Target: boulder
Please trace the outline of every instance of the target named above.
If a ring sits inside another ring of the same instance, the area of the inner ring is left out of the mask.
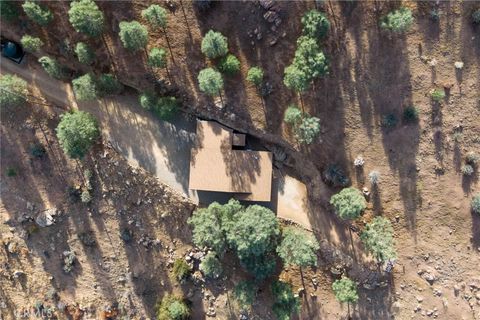
[[[35,222],[41,227],[47,227],[52,225],[56,222],[55,218],[58,214],[59,212],[56,208],[52,208],[46,210],[39,213],[35,219]]]

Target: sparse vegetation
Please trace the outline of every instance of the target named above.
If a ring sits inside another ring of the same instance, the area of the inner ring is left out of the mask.
[[[74,50],[76,55],[79,62],[86,65],[90,65],[94,60],[95,56],[93,52],[89,46],[85,43],[79,41],[76,45]]]
[[[29,35],[24,35],[21,39],[21,43],[24,49],[29,52],[33,53],[39,51],[44,44],[42,40],[40,38],[31,36]]]
[[[392,259],[396,259],[396,253],[393,240],[393,229],[389,220],[383,217],[375,217],[371,222],[367,224],[360,237],[366,248],[379,262],[385,262]]]
[[[9,74],[2,74],[0,77],[0,92],[1,90],[0,99],[0,108],[13,107],[18,107],[26,103],[26,98],[28,93],[27,84],[24,80],[20,78],[15,75]]]
[[[386,15],[381,21],[380,26],[384,29],[398,33],[407,32],[405,31],[409,30],[414,20],[411,10],[407,8],[403,7],[399,9],[391,12]]]
[[[228,47],[227,38],[219,32],[216,32],[210,29],[205,35],[202,41],[201,46],[201,50],[204,55],[209,59],[213,59],[224,56],[228,53]]]
[[[128,21],[123,21],[119,23],[120,32],[119,30],[119,36],[123,45],[126,49],[134,52],[143,49],[147,45],[148,39],[148,32],[145,26],[141,25],[138,21],[134,21],[126,22]]]
[[[62,115],[61,116],[61,120],[56,129],[57,135],[60,145],[66,154],[73,159],[82,159],[88,150],[99,137],[100,133],[96,119],[90,114],[83,111],[73,111]]]
[[[25,1],[25,2],[22,6],[23,9],[26,15],[32,20],[38,24],[42,26],[45,26],[51,22],[53,18],[53,16],[51,12],[48,8],[44,6],[40,6],[37,2],[29,1]]]
[[[337,215],[341,218],[345,220],[350,219],[355,219],[359,217],[361,213],[365,210],[366,206],[366,202],[364,197],[358,189],[351,187],[345,188],[338,193],[332,196],[330,202],[333,206]]]
[[[192,271],[191,267],[182,259],[176,259],[173,265],[173,274],[176,280],[180,281],[181,282],[185,281],[190,275]]]
[[[221,72],[227,75],[232,76],[236,74],[240,71],[240,61],[232,54],[228,54],[219,61],[218,67]]]
[[[92,0],[78,0],[70,2],[70,9],[68,12],[69,20],[73,27],[77,32],[83,33],[91,37],[97,37],[101,35],[103,31],[104,25],[104,15],[99,9],[96,3]]]

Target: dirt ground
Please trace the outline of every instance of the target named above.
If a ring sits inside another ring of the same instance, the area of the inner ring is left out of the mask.
[[[176,8],[169,17],[168,35],[175,58],[169,65],[173,85],[188,107],[260,132],[283,146],[287,141],[295,150],[290,153],[296,159],[293,169],[308,188],[311,200],[309,222],[319,239],[346,244],[340,248],[347,255],[360,258],[364,251],[359,245],[352,248],[347,227],[333,216],[327,200],[337,190],[321,185],[321,171],[330,164],[338,164],[348,175],[354,186],[370,188],[366,175],[374,169],[382,173],[378,191],[373,193],[364,220],[380,214],[390,218],[394,225],[398,260],[388,286],[373,289],[360,285],[360,300],[353,310],[354,319],[480,319],[480,218],[470,211],[470,198],[480,190],[477,173],[471,178],[463,178],[459,170],[468,151],[480,151],[480,30],[470,25],[469,16],[477,2],[439,2],[440,18],[436,23],[428,17],[434,2],[403,2],[414,12],[415,24],[405,36],[389,35],[379,29],[378,18],[399,4],[391,2],[327,2],[324,7],[332,23],[332,31],[323,44],[330,60],[330,73],[303,96],[307,110],[322,120],[322,135],[318,142],[307,148],[299,148],[282,122],[284,109],[298,98],[282,85],[283,70],[292,60],[296,40],[301,31],[300,16],[306,10],[314,7],[314,2],[276,2],[282,22],[275,28],[262,17],[266,11],[255,2],[219,2],[206,12],[195,11],[190,2],[183,1],[187,21],[177,0]],[[124,292],[131,292],[139,313],[151,316],[154,301],[163,290],[174,287],[162,262],[176,236],[179,256],[189,249],[188,229],[181,218],[170,221],[183,222],[182,231],[172,237],[161,221],[149,215],[150,204],[133,205],[135,215],[152,239],[159,237],[162,245],[146,251],[139,244],[132,248],[121,245],[118,235],[123,220],[113,212],[120,209],[112,191],[113,210],[106,199],[93,204],[99,209],[90,215],[81,204],[71,205],[55,226],[34,232],[26,242],[16,231],[12,237],[28,250],[13,258],[2,252],[10,278],[14,269],[26,269],[27,281],[24,286],[3,276],[0,296],[11,306],[30,306],[54,287],[65,302],[101,306],[124,297]],[[16,226],[29,201],[43,209],[60,205],[65,186],[52,160],[42,164],[29,160],[24,141],[32,141],[41,134],[16,114],[15,119],[2,118],[2,214]],[[108,30],[103,39],[87,40],[97,48],[99,58],[94,70],[115,71],[123,82],[136,88],[153,87],[155,78],[169,78],[164,70],[151,72],[144,65],[144,55],[128,53],[120,45],[117,34],[119,20],[140,19],[140,12],[149,2],[98,2],[108,18]],[[220,112],[211,107],[212,101],[199,92],[196,82],[198,71],[209,64],[200,53],[201,35],[212,28],[228,36],[230,49],[242,62],[241,74],[227,80],[225,91],[227,106]],[[306,272],[306,287],[300,319],[339,319],[346,317],[346,308],[336,302],[331,291],[332,275],[326,271],[329,263],[322,263],[320,268]],[[28,23],[7,29],[2,21],[2,33],[16,39],[27,32],[48,38],[47,53],[59,52],[58,40],[74,43],[83,37],[74,32],[65,17],[69,6],[63,2],[48,2],[55,14],[55,29],[39,29]],[[243,82],[249,66],[261,65],[274,91],[262,101],[254,88]],[[78,255],[81,269],[68,276],[61,272],[61,252],[69,247]],[[79,242],[77,230],[94,231],[100,248],[92,253]],[[159,211],[174,210],[185,218],[192,210],[187,203],[177,208],[169,193]],[[414,104],[420,111],[419,123],[404,123],[401,119],[403,108]],[[449,87],[447,98],[438,105],[431,102],[428,92],[437,87]],[[269,294],[262,292],[256,309],[261,319],[268,319]],[[217,319],[227,319],[226,293],[218,294]],[[75,183],[75,165],[63,159],[57,147],[55,158],[71,172],[65,175]],[[280,276],[294,283],[296,289],[302,286],[298,270],[289,270]],[[150,31],[149,47],[166,45],[164,34]],[[400,120],[394,128],[386,129],[381,126],[382,117],[393,113]],[[6,177],[4,167],[17,164],[23,170],[16,178]],[[117,282],[120,275],[135,274],[135,267],[142,281]],[[358,154],[363,156],[366,164],[361,172],[354,169],[353,160]],[[197,301],[195,319],[205,318],[202,301]],[[100,170],[108,170],[107,158],[95,157]],[[2,224],[2,238],[11,236],[10,226]],[[41,243],[54,245],[46,259]],[[142,194],[148,190],[138,184],[132,194]],[[76,71],[85,68],[64,58]],[[455,61],[465,62],[462,71],[454,68]],[[154,264],[153,271],[144,266]],[[315,277],[318,287],[310,282]]]

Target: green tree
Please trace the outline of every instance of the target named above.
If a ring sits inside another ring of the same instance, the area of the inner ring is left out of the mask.
[[[283,81],[287,88],[291,89],[299,93],[306,91],[309,87],[310,83],[310,79],[304,71],[296,65],[292,64],[285,68],[284,75],[284,79]]]
[[[342,278],[338,280],[335,280],[332,286],[335,296],[338,301],[342,303],[347,303],[348,311],[349,316],[350,314],[350,303],[356,303],[359,297],[357,291],[357,287],[354,281],[346,277],[342,276]]]
[[[163,29],[167,27],[167,10],[159,5],[154,4],[141,11],[142,18],[143,17],[152,27],[157,28],[161,28]]]
[[[299,298],[294,296],[291,285],[287,283],[279,281],[275,281],[271,286],[271,289],[274,301],[272,308],[273,312],[278,320],[290,320],[292,315],[299,312],[300,308],[300,302]]]
[[[407,8],[403,7],[399,9],[391,12],[386,15],[382,20],[380,26],[384,29],[392,31],[397,33],[401,33],[407,31],[411,26],[413,22],[413,16],[411,10]]]
[[[203,272],[206,277],[210,278],[215,279],[219,278],[222,273],[223,270],[222,265],[220,261],[217,257],[215,252],[211,251],[203,258],[203,259],[199,266],[199,269]]]
[[[295,265],[300,267],[317,266],[317,258],[316,251],[319,250],[319,245],[314,236],[300,229],[292,227],[283,228],[283,238],[280,244],[277,248],[277,252],[279,256],[283,261],[286,266]]]
[[[371,222],[367,224],[360,237],[366,248],[379,262],[385,262],[392,259],[396,259],[396,254],[394,246],[393,235],[393,229],[391,224],[389,220],[383,217],[375,217]]]
[[[42,56],[38,61],[47,73],[52,77],[58,79],[62,79],[66,77],[66,72],[63,66],[55,59],[47,56]]]
[[[175,296],[171,294],[166,294],[162,299],[160,303],[156,306],[156,310],[157,320],[184,320],[189,318],[190,314],[190,310],[186,304],[181,297]]]
[[[79,77],[73,80],[72,79],[73,90],[77,99],[80,101],[89,101],[97,99],[99,94],[96,80],[92,74],[86,74]]]
[[[179,107],[179,104],[176,98],[171,96],[165,96],[167,97],[162,97],[158,98],[157,102],[153,111],[154,114],[159,118],[166,121],[171,120],[177,112]]]
[[[330,204],[334,206],[336,214],[341,218],[345,220],[350,219],[355,219],[365,210],[366,206],[366,202],[364,197],[358,189],[351,187],[348,188],[345,188],[338,193],[332,196],[330,200]]]
[[[26,98],[28,93],[27,84],[24,80],[20,78],[15,75],[9,74],[2,74],[0,77],[0,108],[13,107],[17,107],[21,105],[26,103]]]
[[[150,51],[148,55],[148,63],[151,67],[160,68],[165,68],[167,65],[166,51],[164,49],[155,47],[150,50]]]
[[[295,105],[289,105],[286,110],[284,116],[284,121],[288,124],[294,126],[294,127],[301,123],[303,116],[302,111]]]
[[[218,67],[221,72],[231,76],[237,74],[240,70],[240,61],[232,54],[228,54],[219,61]]]
[[[264,74],[263,70],[259,67],[251,67],[248,72],[246,80],[254,84],[254,85],[258,87],[262,83],[264,75]]]
[[[73,159],[82,159],[88,150],[100,136],[100,133],[96,119],[90,113],[75,110],[61,115],[61,120],[56,129],[56,133],[61,147],[68,156]]]
[[[318,77],[328,74],[328,63],[326,58],[324,54],[320,48],[316,40],[310,37],[302,36],[297,41],[297,47],[293,63],[298,68],[303,71],[307,78],[309,82]]]
[[[321,127],[320,126],[320,120],[316,117],[308,116],[304,116],[302,120],[299,125],[295,127],[295,134],[300,143],[305,144],[309,144],[313,143],[318,136],[320,132]]]
[[[141,25],[138,21],[132,21],[128,22],[123,20],[119,25],[120,30],[119,35],[122,43],[125,48],[132,51],[137,51],[143,48],[147,45],[148,39],[148,32],[145,26]]]
[[[140,104],[145,110],[152,111],[154,110],[157,102],[158,97],[153,93],[148,91],[147,91],[140,94],[139,99]]]
[[[473,196],[471,204],[472,211],[480,215],[480,193],[479,193],[474,196]]]
[[[40,25],[45,26],[52,21],[53,17],[52,13],[51,12],[48,8],[40,6],[38,3],[31,1],[25,1],[22,7],[26,15],[32,20]]]
[[[78,0],[70,2],[70,9],[68,12],[70,22],[75,30],[78,32],[86,34],[87,36],[96,37],[100,36],[102,34],[104,26],[104,16],[98,7],[96,3],[92,0]]]
[[[5,20],[10,22],[13,21],[19,17],[19,11],[16,5],[15,1],[9,1],[1,0],[0,3],[0,14],[1,18]]]
[[[212,68],[206,68],[201,70],[198,76],[198,81],[200,90],[205,93],[212,96],[221,95],[221,91],[224,85],[222,77],[220,73]]]
[[[304,14],[301,20],[303,27],[302,31],[304,35],[314,38],[324,38],[327,34],[330,27],[330,23],[327,18],[324,14],[316,10],[310,10]]]
[[[201,50],[204,55],[209,59],[213,59],[224,56],[228,53],[228,47],[227,38],[219,32],[216,32],[210,29],[205,35],[202,41],[201,46]]]
[[[38,51],[44,45],[43,41],[39,38],[28,35],[24,35],[21,39],[21,43],[24,49],[29,52],[33,53]]]
[[[98,89],[98,93],[103,96],[108,95],[120,94],[123,89],[123,86],[115,76],[111,74],[101,74],[98,78],[96,82],[96,85]]]
[[[249,281],[241,281],[234,287],[234,296],[241,310],[245,311],[249,311],[255,300],[257,288],[253,282]]]
[[[91,64],[95,58],[95,56],[93,52],[89,46],[85,43],[79,41],[76,45],[74,50],[80,63],[87,65]]]

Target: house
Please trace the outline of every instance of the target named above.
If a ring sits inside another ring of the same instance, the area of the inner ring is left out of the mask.
[[[232,193],[232,197],[240,200],[253,201],[270,201],[272,184],[272,156],[271,152],[237,149],[245,146],[245,135],[236,133],[232,130],[216,122],[210,121],[197,120],[197,127],[196,144],[191,153],[189,188],[193,190],[210,191]]]

